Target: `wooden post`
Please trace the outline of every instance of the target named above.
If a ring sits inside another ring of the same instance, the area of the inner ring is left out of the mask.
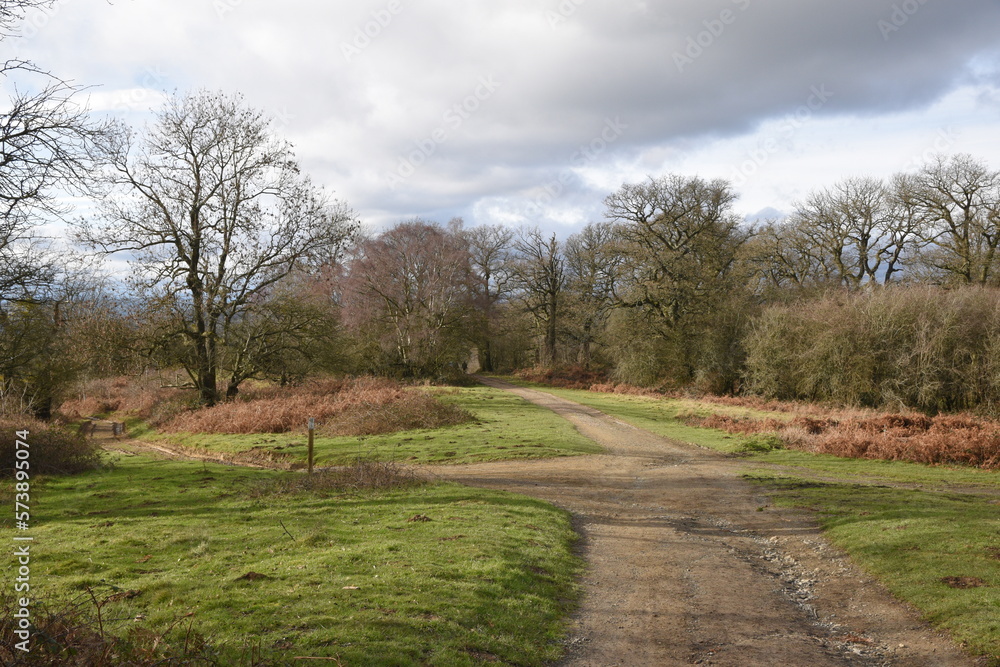
[[[308,474],[312,475],[313,469],[314,434],[315,426],[315,422],[314,418],[309,418],[308,427]]]

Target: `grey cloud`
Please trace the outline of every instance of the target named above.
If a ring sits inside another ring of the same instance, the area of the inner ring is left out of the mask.
[[[205,0],[148,0],[143,3],[68,3],[36,39],[34,58],[82,83],[102,83],[113,89],[133,86],[136,68],[155,65],[175,86],[239,88],[254,105],[290,116],[284,131],[298,140],[301,156],[333,187],[377,221],[451,211],[473,214],[477,201],[492,197],[518,208],[538,189],[573,166],[577,150],[599,136],[607,119],[619,118],[629,126],[590,166],[632,161],[701,139],[743,135],[765,121],[795,112],[820,87],[833,93],[814,113],[866,117],[925,107],[973,76],[967,66],[975,57],[996,59],[995,37],[1000,27],[1000,5],[993,0],[593,0],[512,0],[501,3],[425,1],[400,3],[399,10],[373,28],[372,21],[385,16],[391,0],[344,3],[297,0],[276,5],[262,0],[220,0],[228,10],[222,13]],[[421,166],[393,190],[386,188],[386,175],[440,126],[448,110],[472,93],[481,77],[495,77],[503,85],[447,134]],[[599,212],[602,195],[574,177],[564,183],[558,205]],[[977,74],[987,100],[995,99],[999,68]]]

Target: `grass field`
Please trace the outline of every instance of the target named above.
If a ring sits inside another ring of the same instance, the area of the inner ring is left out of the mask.
[[[929,621],[948,631],[974,654],[990,656],[984,664],[1000,666],[1000,473],[963,466],[930,466],[913,463],[848,459],[784,449],[761,452],[743,452],[747,438],[717,430],[689,426],[678,420],[678,415],[720,413],[757,418],[788,418],[784,415],[696,401],[625,395],[530,385],[597,409],[664,436],[745,457],[748,480],[766,491],[774,504],[810,512],[832,542],[846,550],[858,564],[883,581],[895,595],[915,605]]]
[[[526,497],[447,484],[428,484],[384,492],[336,493],[282,493],[267,484],[296,474],[121,455],[111,470],[33,481],[32,595],[49,603],[95,594],[103,602],[102,616],[111,633],[132,636],[138,627],[154,635],[167,632],[160,649],[192,641],[189,627],[206,638],[208,650],[220,664],[285,664],[295,657],[335,657],[345,664],[406,665],[542,664],[560,656],[563,623],[577,596],[576,578],[583,563],[571,551],[575,537],[565,512]],[[11,581],[14,559],[2,559],[3,580]],[[3,484],[3,503],[13,499],[9,482]],[[6,517],[1,528],[8,541],[13,530]]]

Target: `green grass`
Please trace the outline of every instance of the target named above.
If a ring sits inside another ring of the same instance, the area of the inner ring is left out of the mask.
[[[376,436],[354,437],[330,437],[317,434],[314,444],[314,461],[317,466],[343,465],[362,457],[419,464],[430,463],[462,463],[565,456],[599,453],[602,448],[580,434],[565,420],[546,409],[534,405],[510,393],[486,387],[454,389],[440,394],[438,399],[461,407],[476,416],[476,422],[430,430],[415,430]],[[305,433],[232,435],[178,434],[159,435],[144,431],[138,425],[129,431],[143,438],[164,441],[213,452],[237,453],[257,448],[266,448],[290,455],[299,463],[306,462],[307,442]]]
[[[894,594],[916,606],[929,621],[949,631],[974,654],[990,656],[986,664],[1000,665],[1000,523],[1000,473],[960,466],[928,466],[914,463],[849,459],[791,450],[740,453],[747,466],[746,478],[764,490],[776,505],[811,511],[832,542],[846,550],[857,563],[883,581]],[[712,413],[781,418],[781,413],[769,413],[691,401],[551,388],[519,382],[584,404],[666,437],[730,453],[740,452],[749,438],[713,429],[690,427],[676,420],[677,413]],[[975,577],[986,585],[963,589],[951,587],[942,580],[947,577]]]
[[[117,633],[135,625],[135,617],[158,632],[179,621],[182,629],[188,622],[222,652],[222,664],[235,664],[251,645],[282,664],[296,656],[337,657],[345,664],[384,665],[474,665],[496,656],[502,664],[539,665],[559,657],[564,623],[578,593],[575,581],[583,565],[571,549],[575,538],[567,513],[527,497],[440,483],[403,490],[332,495],[300,494],[257,497],[247,492],[266,480],[293,474],[125,456],[111,470],[32,482],[32,597],[64,600],[90,589],[106,594],[118,589],[141,591],[135,598],[109,604],[102,612]],[[0,561],[3,580],[12,580],[13,558]],[[8,541],[13,532],[10,519],[4,518],[0,530]],[[250,571],[267,576],[254,582],[239,579]],[[13,500],[7,482],[0,497]],[[176,642],[183,633],[179,628],[170,636]],[[430,521],[408,521],[419,514]]]

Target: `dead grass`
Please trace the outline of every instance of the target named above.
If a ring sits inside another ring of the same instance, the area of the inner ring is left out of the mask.
[[[280,433],[304,429],[310,417],[316,419],[320,433],[331,435],[375,435],[419,428],[436,428],[473,421],[472,415],[457,407],[440,402],[428,393],[385,378],[364,377],[349,379],[328,379],[312,382],[300,387],[257,387],[242,393],[239,400],[177,415],[159,428],[164,432],[210,433],[221,434]]]
[[[57,412],[61,419],[71,421],[93,416],[117,413],[132,415],[155,426],[164,423],[193,406],[196,398],[192,390],[175,387],[165,387],[161,378],[153,374],[146,374],[138,377],[123,376],[89,381],[79,386],[72,397],[61,404]]]
[[[107,591],[100,593],[88,588],[87,593],[74,600],[53,605],[37,600],[32,600],[30,652],[24,653],[14,646],[23,640],[14,633],[18,628],[16,597],[5,593],[0,598],[0,662],[5,665],[60,667],[110,667],[116,665],[143,667],[172,664],[220,666],[216,652],[187,619],[180,617],[165,631],[153,631],[143,626],[141,617],[125,619],[115,618],[105,606],[140,594],[139,591]],[[256,658],[257,650],[248,647],[239,663],[248,667],[263,667],[266,663]]]
[[[680,390],[663,386],[651,388],[610,381],[606,372],[587,370],[577,367],[562,367],[554,369],[535,368],[518,371],[515,375],[518,379],[559,388],[588,390],[593,392],[656,398],[695,399],[703,402],[762,411],[779,412],[791,414],[842,414],[845,409],[835,406],[826,406],[813,403],[774,400],[755,396],[738,396],[709,394],[692,388]],[[856,409],[857,414],[875,414],[872,410]]]
[[[543,384],[559,388],[574,389],[588,389],[597,384],[607,382],[607,375],[605,371],[586,369],[580,366],[563,366],[552,368],[545,368],[539,367],[520,370],[514,376],[525,381]]]
[[[320,496],[348,492],[375,491],[384,491],[411,488],[426,483],[412,469],[394,462],[360,459],[351,465],[325,469],[310,475],[298,473],[268,480],[250,488],[247,493],[254,498],[258,498],[294,494],[315,494]]]
[[[650,389],[622,383],[598,383],[590,386],[590,391],[623,395],[642,396],[653,398],[684,399],[696,400],[700,402],[764,412],[775,412],[793,415],[826,416],[843,416],[847,414],[855,416],[876,416],[876,411],[864,408],[847,408],[831,405],[803,402],[774,400],[755,396],[716,395],[688,389],[683,391],[662,389]]]
[[[730,433],[746,435],[764,433],[776,433],[788,448],[849,458],[907,461],[928,464],[962,464],[990,470],[1000,470],[1000,423],[966,414],[928,416],[920,414],[887,414],[860,416],[854,411],[845,411],[841,414],[822,417],[797,416],[790,420],[742,418],[718,414],[706,416],[686,415],[682,420],[689,425],[723,430]]]

